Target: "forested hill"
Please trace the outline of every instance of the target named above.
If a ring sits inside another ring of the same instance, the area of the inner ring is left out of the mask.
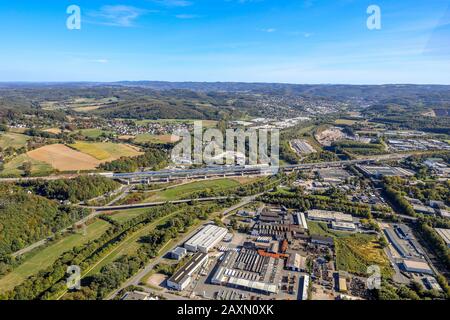
[[[0,186],[0,257],[10,254],[27,246],[71,225],[74,222],[79,220],[89,214],[89,210],[73,207],[61,206],[56,202],[37,195],[31,194],[19,187],[2,183]]]
[[[73,203],[84,201],[103,195],[120,187],[120,184],[110,179],[99,176],[81,176],[68,180],[52,180],[48,181],[42,180],[31,180],[22,182],[21,186],[31,191],[36,194],[43,196],[47,198],[61,201],[65,201],[67,200]]]
[[[0,83],[0,116],[7,116],[6,111],[15,112],[53,112],[52,117],[57,117],[62,112],[76,114],[76,101],[81,100],[98,105],[90,114],[111,118],[166,119],[170,118],[209,119],[219,120],[233,115],[238,117],[244,114],[259,116],[262,109],[273,107],[277,110],[291,107],[291,111],[300,110],[305,106],[323,105],[322,101],[335,105],[342,104],[358,109],[370,108],[376,112],[386,113],[393,107],[405,110],[423,111],[436,110],[438,115],[448,116],[450,107],[450,86],[435,85],[307,85],[274,83],[192,82],[167,82],[140,81],[136,82],[86,83]]]

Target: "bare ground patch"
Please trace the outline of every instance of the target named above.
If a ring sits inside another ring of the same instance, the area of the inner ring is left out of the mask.
[[[90,170],[94,170],[102,162],[98,160],[91,156],[74,150],[64,145],[60,144],[55,144],[42,147],[27,153],[27,155],[33,159],[44,162],[50,164],[54,168],[60,171],[69,171]]]

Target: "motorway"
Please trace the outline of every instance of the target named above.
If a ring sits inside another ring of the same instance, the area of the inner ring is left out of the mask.
[[[387,155],[375,156],[352,160],[348,160],[328,162],[313,163],[305,164],[286,165],[278,167],[264,166],[218,166],[194,169],[172,170],[147,171],[128,173],[112,173],[103,175],[116,179],[125,180],[131,182],[148,182],[167,181],[181,179],[191,179],[219,177],[233,176],[264,175],[270,175],[275,174],[280,171],[285,172],[289,172],[297,170],[306,170],[316,168],[339,167],[345,165],[369,163],[384,160],[398,160],[409,156],[412,154],[391,154]]]
[[[368,163],[385,160],[399,160],[412,155],[412,153],[405,153],[403,154],[392,154],[367,157],[354,160],[349,160],[326,162],[304,164],[286,165],[277,167],[263,166],[218,166],[195,169],[148,171],[125,173],[100,173],[78,174],[53,175],[49,176],[39,177],[7,178],[0,178],[0,182],[8,182],[29,181],[41,179],[45,180],[72,179],[82,175],[100,175],[111,178],[121,180],[125,182],[145,182],[149,183],[153,182],[177,180],[182,179],[192,179],[233,176],[266,175],[276,174],[278,171],[289,172],[297,170],[306,170],[316,168],[339,167],[344,165]]]

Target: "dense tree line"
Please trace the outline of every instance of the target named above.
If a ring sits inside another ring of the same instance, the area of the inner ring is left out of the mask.
[[[411,216],[416,216],[415,210],[414,209],[410,203],[405,199],[400,191],[396,190],[390,186],[385,184],[384,185],[384,193],[386,197],[400,213]]]
[[[266,178],[260,179],[256,181],[235,187],[223,190],[217,189],[218,190],[209,189],[192,193],[185,196],[186,199],[190,199],[205,198],[214,197],[231,196],[235,195],[240,197],[249,196],[268,191],[275,187],[279,184],[281,180],[285,178],[285,176],[281,174]]]
[[[25,181],[20,183],[21,186],[28,189],[37,194],[50,199],[54,199],[62,201],[68,200],[74,203],[91,199],[112,191],[120,187],[120,184],[108,178],[100,176],[82,176],[72,179],[48,180],[50,181],[41,180]]]
[[[131,220],[119,225],[114,225],[98,238],[82,246],[65,253],[48,268],[29,278],[10,292],[0,295],[0,299],[26,300],[39,299],[54,299],[66,291],[67,266],[78,265],[83,270],[87,270],[101,258],[129,236],[144,226],[172,213],[178,212],[172,221],[151,233],[149,236],[157,235],[161,241],[174,236],[175,230],[185,230],[189,223],[193,223],[197,219],[207,219],[210,213],[222,208],[233,204],[229,202],[223,202],[219,204],[213,204],[209,206],[189,206],[185,204],[176,206],[170,204],[150,209],[145,213]],[[88,277],[83,281],[83,287],[81,291],[66,294],[63,298],[91,299],[102,298],[106,293],[115,288],[128,277],[141,268],[148,259],[155,256],[161,243],[152,237],[151,241],[155,240],[155,243],[145,243],[145,239],[150,239],[145,237],[141,240],[142,244],[136,255],[126,256],[106,265],[101,271],[99,275]]]
[[[349,153],[349,155],[372,155],[381,154],[385,153],[385,146],[380,143],[363,143],[355,141],[348,140],[341,141],[335,142],[331,145],[337,153]]]
[[[445,202],[450,206],[450,180],[442,181],[433,180],[423,181],[413,184],[409,184],[410,181],[399,177],[387,177],[385,181],[390,187],[405,194],[410,197],[418,199],[425,203],[429,202],[430,200],[441,201]]]
[[[174,218],[144,236],[140,238],[141,245],[136,253],[122,257],[104,266],[98,274],[86,278],[83,282],[83,287],[81,291],[72,292],[67,294],[63,299],[103,299],[113,290],[118,288],[124,282],[144,267],[149,260],[156,257],[159,253],[160,249],[169,241],[176,238],[180,233],[185,232],[188,228],[194,224],[196,219],[207,220],[210,214],[221,208],[232,205],[226,202],[221,204],[214,204],[191,207],[187,206],[183,208],[182,212],[177,213]]]
[[[7,255],[23,248],[37,241],[47,237],[79,220],[89,214],[89,211],[85,209],[65,206],[61,206],[57,203],[40,196],[27,193],[26,191],[19,187],[8,185],[0,185],[0,256]]]
[[[431,225],[424,219],[420,219],[418,225],[418,231],[420,232],[424,239],[431,247],[435,252],[437,257],[442,261],[445,266],[446,266],[447,270],[450,269],[450,251],[447,246],[443,239],[437,233],[433,228],[433,225]],[[448,224],[446,227],[448,228]]]
[[[399,285],[390,281],[386,280],[382,280],[380,289],[374,289],[375,297],[379,300],[421,300],[440,299],[449,297],[448,285],[446,285],[446,280],[444,286],[441,285],[444,291],[443,293],[439,292],[435,290],[429,290],[425,289],[423,285],[417,281],[412,281],[412,283],[408,285],[403,284]],[[439,283],[442,279],[438,280]]]
[[[65,253],[54,262],[53,265],[35,275],[32,276],[16,287],[11,291],[4,294],[0,295],[0,299],[24,300],[53,298],[60,292],[64,291],[66,287],[65,283],[67,266],[78,265],[83,270],[87,269],[103,255],[112,249],[129,235],[145,225],[176,210],[183,208],[183,205],[179,206],[168,205],[150,209],[145,213],[119,226],[115,225],[110,228],[100,237],[80,247],[75,247],[70,251]]]
[[[257,199],[263,202],[285,206],[289,208],[294,208],[302,211],[306,211],[312,209],[319,209],[324,210],[339,211],[359,217],[371,218],[371,207],[365,204],[357,203],[344,200],[332,199],[324,196],[310,195],[304,195],[292,193],[293,194],[285,193],[267,193]]]
[[[106,171],[119,172],[132,172],[136,171],[141,168],[149,168],[153,170],[157,170],[162,168],[167,165],[168,159],[167,153],[163,150],[158,148],[153,148],[146,150],[144,155],[131,158],[124,157],[114,161],[107,163],[101,165],[100,168]]]

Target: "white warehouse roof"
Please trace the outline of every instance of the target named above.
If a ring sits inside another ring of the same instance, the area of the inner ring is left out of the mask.
[[[185,243],[185,248],[191,251],[199,251],[206,252],[213,248],[217,244],[225,237],[228,232],[226,228],[219,227],[214,225],[207,225],[190,239]]]

